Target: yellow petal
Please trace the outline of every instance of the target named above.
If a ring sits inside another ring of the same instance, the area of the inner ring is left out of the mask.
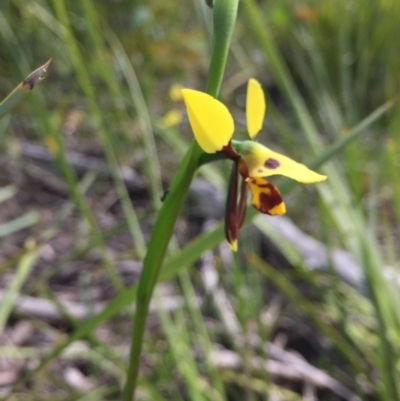
[[[304,165],[296,162],[288,157],[273,151],[270,149],[256,142],[250,141],[243,141],[236,149],[248,167],[248,173],[250,177],[265,177],[275,175],[282,175],[303,183],[313,183],[323,181],[327,179],[326,175],[321,175],[311,170]]]
[[[267,181],[261,178],[247,177],[246,182],[252,194],[252,199],[251,201],[253,206],[262,213],[272,215],[282,215],[286,213],[286,208],[278,189]]]
[[[215,153],[220,150],[229,143],[234,131],[234,123],[231,115],[226,106],[216,99],[209,95],[199,91],[188,89],[183,89],[182,92],[184,101],[186,106],[190,124],[196,139],[201,148],[207,153]]]
[[[247,89],[246,108],[246,115],[247,125],[248,131],[250,138],[254,138],[262,128],[266,107],[265,98],[263,90],[260,83],[254,79],[250,79],[248,83]]]

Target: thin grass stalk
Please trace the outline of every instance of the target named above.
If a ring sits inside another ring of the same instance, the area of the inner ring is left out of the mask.
[[[82,258],[96,246],[96,239],[91,239],[88,243],[81,247],[76,248],[53,264],[52,267],[45,271],[40,277],[33,280],[27,287],[25,292],[28,294],[39,290],[39,288],[43,282],[47,282],[56,274],[61,270],[63,266],[69,262]],[[102,232],[102,235],[105,241],[106,240],[127,229],[127,223],[123,222],[116,225],[109,229]],[[44,240],[50,239],[53,235],[55,228],[49,228],[49,231],[46,230],[44,234]]]
[[[65,219],[74,209],[74,203],[68,200],[57,213],[50,226],[41,232],[36,239],[37,242],[41,244],[47,242],[55,236],[56,232],[60,229],[60,225]],[[4,273],[4,271],[14,265],[25,251],[24,249],[21,253],[15,254],[0,264],[0,275]],[[90,184],[91,186],[93,173],[89,173],[83,178],[81,188],[84,193]],[[36,278],[34,283],[40,283],[47,282],[50,275],[48,275],[48,270],[47,271]],[[30,285],[24,285],[24,293],[28,295],[33,292],[29,290],[35,286],[32,282]],[[12,196],[16,193],[13,190],[14,186],[10,186],[3,189],[8,189],[8,196]],[[36,220],[40,221],[40,216],[37,214]],[[0,190],[0,204],[2,200],[2,195]],[[1,235],[1,226],[0,224],[0,237]],[[7,196],[7,192],[3,195]],[[93,246],[93,239],[92,241],[92,248]]]
[[[203,350],[204,356],[204,362],[210,376],[210,386],[212,387],[213,391],[217,393],[219,398],[226,399],[225,389],[217,367],[211,361],[211,355],[213,348],[212,342],[210,338],[202,316],[200,307],[195,303],[196,299],[196,294],[190,278],[189,272],[185,270],[180,272],[179,276],[179,280],[187,307],[193,324],[193,334],[196,338],[192,340],[196,344],[200,344]]]
[[[139,382],[141,387],[148,395],[150,400],[155,401],[168,401],[160,392],[159,386],[158,386],[153,382],[151,383],[147,381],[140,379]],[[176,394],[174,401],[184,401],[180,395],[181,394]],[[168,374],[164,374],[160,376],[165,378]]]
[[[178,308],[175,312],[175,323],[169,315],[167,311],[163,308],[160,295],[156,292],[155,297],[158,313],[169,347],[171,353],[179,373],[182,378],[187,390],[190,400],[197,401],[206,401],[204,394],[204,389],[201,384],[199,372],[196,365],[196,362],[191,351],[191,345],[187,325],[187,320],[184,315],[182,308]]]
[[[101,340],[97,338],[94,332],[90,332],[87,336],[85,336],[92,350],[96,350],[97,353],[101,355],[101,354],[121,370],[126,370],[126,364],[124,360],[114,351],[114,349]],[[81,321],[73,317],[65,307],[59,300],[55,294],[49,289],[44,290],[44,297],[52,301],[54,305],[62,316],[65,321],[74,328],[78,327],[81,323]],[[90,311],[88,307],[88,318]]]
[[[11,312],[12,311],[14,302],[18,295],[20,290],[34,266],[39,256],[41,251],[41,247],[34,247],[33,249],[29,250],[21,257],[17,267],[15,271],[15,274],[11,283],[8,287],[7,291],[2,301],[0,308],[0,334],[2,334],[6,323]]]
[[[139,118],[139,123],[143,137],[143,142],[147,160],[153,161],[146,166],[146,172],[150,182],[150,191],[155,209],[158,210],[161,206],[162,180],[160,168],[158,161],[158,157],[152,125],[152,119],[149,113],[141,87],[138,78],[128,55],[117,36],[108,25],[104,25],[103,32],[105,39],[111,47],[117,62],[126,80],[127,86],[130,92],[135,108]]]
[[[143,256],[146,250],[146,246],[136,213],[133,208],[125,185],[119,171],[118,161],[114,152],[112,141],[104,125],[103,114],[97,103],[95,91],[90,79],[86,66],[80,53],[76,39],[71,29],[71,26],[65,3],[64,1],[53,0],[53,5],[59,20],[64,28],[61,32],[66,44],[73,65],[77,73],[77,77],[80,85],[87,99],[92,115],[97,123],[97,131],[103,144],[103,147],[120,200],[129,225],[131,235],[134,240],[136,249],[139,255]]]
[[[123,401],[130,401],[134,399],[137,380],[139,370],[140,358],[145,328],[150,301],[161,270],[167,248],[177,219],[180,213],[192,180],[197,172],[200,157],[203,153],[195,141],[193,141],[171,185],[170,190],[158,214],[143,264],[143,270],[138,284],[137,305],[132,336],[129,368],[127,374],[127,379],[123,396]],[[222,81],[231,38],[238,8],[238,0],[214,0],[214,34],[211,60],[206,91],[213,96],[217,98]]]
[[[0,238],[3,238],[21,230],[25,229],[36,224],[40,221],[40,217],[39,213],[35,211],[31,211],[21,216],[17,217],[12,220],[0,224]]]
[[[15,185],[14,184],[10,184],[1,188],[0,189],[0,203],[4,202],[13,197],[17,194],[17,189]]]
[[[391,294],[392,288],[386,289],[392,284],[383,282],[384,277],[376,272],[377,266],[382,266],[383,264],[376,260],[378,254],[374,247],[377,245],[367,232],[367,239],[364,244],[364,260],[366,279],[370,292],[370,298],[375,308],[377,323],[377,332],[380,340],[378,346],[381,363],[380,370],[383,386],[379,389],[384,399],[389,401],[399,401],[400,397],[398,385],[398,377],[396,363],[397,361],[393,343],[396,328],[398,336],[398,322],[393,322],[397,317],[393,314],[397,312],[392,310],[396,307],[395,303],[391,302],[394,298]]]
[[[344,118],[347,125],[353,123],[356,119],[356,102],[353,95],[353,87],[352,82],[356,81],[353,75],[353,66],[349,64],[346,60],[351,54],[351,14],[352,12],[350,3],[343,8],[343,23],[339,25],[339,58],[341,95],[344,106]],[[346,165],[346,172],[350,182],[357,202],[359,202],[363,194],[363,189],[362,180],[359,180],[359,162],[363,159],[362,155],[363,147],[354,145],[347,148],[345,153],[347,162]]]
[[[96,245],[101,251],[102,261],[106,267],[106,269],[115,288],[122,287],[121,283],[109,258],[106,250],[103,238],[94,216],[85,198],[80,189],[74,172],[66,159],[64,142],[61,131],[54,124],[53,120],[48,118],[48,112],[44,110],[44,101],[40,91],[31,91],[30,99],[33,109],[39,123],[40,132],[48,134],[43,139],[52,141],[54,144],[52,153],[55,159],[57,166],[61,172],[68,186],[69,192],[81,215],[90,228],[90,232]],[[20,47],[15,36],[3,15],[0,11],[0,33],[4,36],[4,41],[9,47],[10,51],[23,74],[29,69],[27,60],[24,53],[18,50]]]
[[[145,166],[147,175],[150,183],[150,191],[155,208],[157,209],[161,206],[160,195],[162,192],[161,175],[154,136],[152,129],[151,120],[141,88],[131,63],[129,63],[131,68],[129,76],[127,80],[130,87],[134,103],[142,133],[146,159],[153,161]],[[103,35],[111,42],[109,38],[113,37],[111,45],[113,46],[117,40],[110,27],[103,23],[104,27],[100,28],[97,12],[91,0],[85,0],[81,3],[85,14],[90,38],[94,45],[96,57],[97,57],[101,66],[99,70],[111,93],[114,99],[123,99],[123,94],[114,73],[110,67],[106,57],[107,51],[104,44]],[[118,113],[121,121],[126,121],[128,117],[126,111],[118,109]]]
[[[353,124],[357,119],[357,112],[355,106],[357,104],[354,98],[353,90],[354,86],[352,84],[355,80],[354,72],[352,70],[353,66],[348,62],[346,62],[346,58],[351,54],[351,31],[352,25],[351,14],[355,11],[351,9],[353,5],[350,2],[341,6],[341,12],[342,16],[341,21],[342,23],[338,25],[339,29],[338,41],[339,45],[339,53],[340,83],[341,85],[340,90],[343,104],[344,104],[345,119],[347,124]]]
[[[400,174],[398,166],[398,157],[400,149],[400,142],[393,139],[389,139],[386,144],[385,155],[385,164],[381,168],[386,174],[386,170],[388,170],[390,175],[390,180],[392,184],[393,192],[393,205],[397,223],[400,224]]]
[[[330,325],[324,322],[313,304],[301,295],[294,285],[281,274],[274,269],[268,264],[255,254],[249,254],[247,257],[250,263],[258,269],[263,274],[273,281],[275,285],[285,293],[298,305],[304,310],[325,335],[330,338],[337,348],[342,354],[352,365],[357,372],[367,374],[366,365],[362,358],[357,354],[349,343]]]

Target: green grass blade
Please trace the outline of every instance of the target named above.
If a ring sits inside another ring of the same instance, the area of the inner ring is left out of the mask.
[[[137,216],[132,206],[127,189],[119,172],[118,162],[111,139],[104,124],[103,114],[98,105],[95,91],[93,86],[85,63],[79,49],[77,39],[73,34],[65,2],[52,0],[57,15],[61,23],[65,27],[60,32],[66,43],[70,58],[77,73],[77,77],[80,85],[88,101],[91,113],[98,123],[97,131],[103,144],[103,148],[119,195],[124,212],[126,215],[130,230],[133,239],[138,253],[143,257],[146,249],[145,241],[142,234]]]
[[[247,257],[250,263],[257,268],[260,272],[268,277],[278,287],[286,294],[287,294],[294,303],[300,306],[328,338],[334,343],[338,350],[342,353],[343,357],[350,361],[357,373],[362,373],[367,374],[366,367],[364,361],[334,328],[323,321],[320,317],[315,307],[311,302],[304,298],[294,285],[280,273],[275,270],[259,257],[254,254],[249,254]]]
[[[40,254],[40,247],[32,250],[25,253],[21,258],[16,269],[14,277],[10,285],[0,306],[0,333],[2,333],[5,325],[12,310],[15,298],[16,298],[22,286],[27,278]]]
[[[335,155],[340,153],[349,144],[353,141],[369,127],[389,110],[397,103],[395,100],[389,100],[384,104],[379,107],[361,121],[353,128],[331,145],[319,156],[310,164],[310,167],[315,168],[320,166],[330,159]]]
[[[151,120],[141,88],[133,67],[128,56],[116,36],[112,31],[110,27],[103,22],[101,28],[98,21],[99,17],[92,0],[85,0],[81,2],[88,25],[89,35],[95,51],[101,76],[106,83],[110,91],[111,95],[114,99],[123,99],[122,89],[116,78],[115,72],[112,70],[106,57],[107,52],[103,37],[109,42],[125,75],[137,113],[147,160],[151,160],[151,163],[146,163],[146,174],[149,179],[150,185],[150,190],[154,206],[157,210],[161,206],[160,195],[162,193],[161,176],[156,147],[152,130]],[[120,109],[118,118],[121,122],[131,120],[124,109],[123,113]],[[132,135],[129,132],[128,137]]]
[[[13,197],[17,192],[17,190],[15,186],[13,185],[9,185],[2,188],[0,188],[0,203],[1,203]]]
[[[210,379],[210,385],[213,391],[217,392],[220,398],[225,400],[226,396],[222,381],[216,366],[211,361],[211,357],[213,345],[209,335],[202,315],[200,306],[195,302],[196,298],[195,289],[190,279],[189,271],[184,270],[179,273],[179,280],[190,317],[193,323],[193,338],[191,343],[201,345],[204,355],[204,365],[206,366]],[[187,336],[190,336],[191,333],[188,332]]]
[[[11,234],[29,227],[39,222],[40,217],[38,213],[34,211],[27,213],[24,215],[2,224],[0,224],[0,238],[5,237]]]
[[[90,228],[90,232],[101,252],[102,260],[113,283],[117,289],[120,285],[119,276],[116,275],[113,265],[107,253],[103,239],[95,218],[86,200],[79,187],[75,173],[66,158],[64,139],[62,132],[52,119],[48,119],[48,112],[45,108],[44,98],[39,91],[33,91],[30,100],[34,110],[39,128],[39,132],[42,133],[42,138],[55,143],[55,148],[53,153],[57,166],[61,172],[68,186],[70,194],[76,205],[81,215]],[[0,30],[3,46],[8,46],[9,50],[23,73],[28,67],[26,56],[20,48],[18,41],[7,21],[0,11]],[[52,21],[51,27],[60,29],[58,22],[48,13],[45,17]]]
[[[173,357],[178,370],[185,383],[191,400],[196,401],[204,401],[207,399],[203,396],[204,390],[201,389],[200,375],[197,369],[190,343],[187,327],[187,323],[184,318],[182,309],[180,308],[174,313],[175,317],[175,323],[168,314],[168,313],[162,305],[160,297],[156,294],[156,300],[159,317],[164,331]]]
[[[150,189],[154,206],[157,210],[161,205],[160,194],[162,194],[161,175],[159,160],[152,128],[152,118],[149,113],[144,96],[137,75],[128,55],[117,37],[107,25],[104,29],[104,34],[106,39],[112,48],[115,54],[116,60],[120,67],[125,77],[138,118],[140,130],[141,130],[146,157],[147,160],[153,161],[147,164],[145,170],[150,182]]]

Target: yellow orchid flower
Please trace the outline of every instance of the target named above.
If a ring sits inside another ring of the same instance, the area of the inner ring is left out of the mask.
[[[182,94],[186,107],[190,124],[196,140],[205,153],[220,153],[234,162],[228,190],[225,220],[225,232],[226,238],[233,250],[237,249],[238,232],[244,221],[246,206],[247,192],[248,188],[252,195],[251,201],[253,206],[262,213],[273,215],[283,215],[286,211],[285,205],[277,188],[267,181],[265,177],[276,175],[283,175],[303,183],[312,183],[324,181],[327,177],[310,170],[305,166],[252,140],[240,141],[232,140],[234,129],[234,121],[229,111],[224,104],[206,93],[190,89],[183,89]],[[256,79],[250,79],[247,86],[246,115],[248,133],[251,139],[255,137],[262,128],[266,107],[264,93],[260,84]],[[238,180],[240,174],[242,181],[239,202],[238,199]]]

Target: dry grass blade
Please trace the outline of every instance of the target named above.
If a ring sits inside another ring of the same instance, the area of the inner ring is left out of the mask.
[[[27,89],[28,89],[28,91],[32,90],[37,84],[39,82],[43,79],[42,77],[45,72],[46,72],[49,65],[51,61],[51,59],[49,59],[46,63],[27,76],[17,88],[18,89],[22,88]]]
[[[51,61],[51,58],[43,65],[31,73],[0,103],[0,119],[6,114],[20,101],[43,79],[43,75],[46,71]]]

